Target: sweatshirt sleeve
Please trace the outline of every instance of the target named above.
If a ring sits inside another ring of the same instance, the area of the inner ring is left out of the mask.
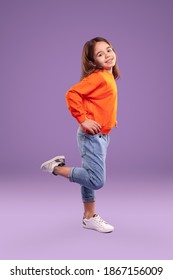
[[[100,86],[101,81],[100,76],[98,73],[92,73],[77,84],[72,87],[67,91],[66,96],[66,100],[67,106],[70,112],[75,119],[80,123],[82,123],[86,118],[86,113],[83,104],[83,100],[89,98],[90,94],[92,94],[95,89]]]

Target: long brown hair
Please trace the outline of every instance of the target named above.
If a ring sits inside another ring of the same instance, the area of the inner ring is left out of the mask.
[[[109,41],[104,38],[100,37],[96,37],[88,41],[87,41],[83,47],[82,54],[82,67],[81,80],[86,77],[92,73],[96,70],[100,70],[94,61],[94,48],[97,42],[105,42],[113,49],[114,53],[115,51]],[[117,79],[120,77],[120,73],[119,71],[117,62],[116,62],[114,67],[113,65],[112,73],[115,79]]]

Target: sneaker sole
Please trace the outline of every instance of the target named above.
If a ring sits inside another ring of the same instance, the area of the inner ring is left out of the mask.
[[[110,233],[114,231],[114,229],[113,229],[109,231],[102,231],[98,229],[92,228],[87,227],[82,224],[82,227],[85,229],[97,231],[101,233]]]
[[[52,162],[53,161],[59,161],[63,160],[65,165],[65,157],[63,156],[57,156],[43,163],[40,168],[41,169],[46,165]]]

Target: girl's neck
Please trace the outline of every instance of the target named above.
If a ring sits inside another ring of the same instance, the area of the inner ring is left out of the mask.
[[[114,74],[112,72],[112,69],[109,70],[103,69],[103,72],[106,72],[110,74]]]
[[[112,67],[111,69],[104,69],[102,70],[111,74],[114,73],[112,71]]]

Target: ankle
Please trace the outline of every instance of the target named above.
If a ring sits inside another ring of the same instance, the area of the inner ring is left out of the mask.
[[[55,175],[59,175],[59,169],[60,167],[59,166],[55,166],[55,167],[52,173]]]
[[[70,176],[71,171],[71,167],[64,166],[58,165],[60,166],[56,166],[53,171],[54,176],[55,175],[59,175],[62,176],[66,178],[69,178]]]
[[[85,219],[89,219],[93,217],[95,214],[93,213],[84,213],[84,217]]]

